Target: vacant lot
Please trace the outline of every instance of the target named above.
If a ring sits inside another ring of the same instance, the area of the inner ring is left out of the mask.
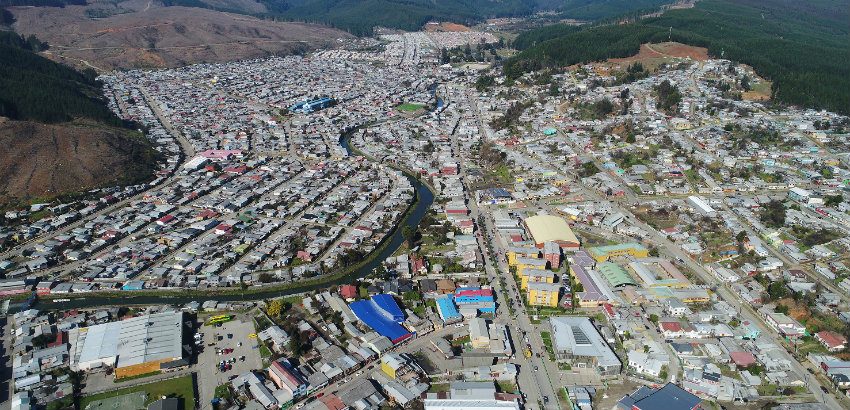
[[[703,61],[708,59],[707,48],[691,46],[675,42],[665,42],[654,44],[642,44],[639,53],[633,56],[625,58],[617,58],[607,60],[611,63],[624,64],[630,64],[636,62],[642,63],[646,68],[651,70],[657,68],[660,64],[673,62],[676,59],[680,59],[687,58],[698,61]]]

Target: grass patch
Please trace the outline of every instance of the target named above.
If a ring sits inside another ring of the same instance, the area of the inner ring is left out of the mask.
[[[272,353],[268,347],[263,343],[260,343],[259,347],[259,351],[261,358],[265,359],[271,357]]]
[[[507,393],[513,393],[519,390],[517,384],[511,381],[496,381],[497,388],[498,388],[500,392]]]
[[[431,393],[448,392],[450,389],[450,384],[446,383],[440,383],[436,384],[431,384],[430,388],[428,390],[429,393]]]
[[[550,332],[543,331],[541,333],[541,337],[544,345],[551,361],[555,362],[555,356]]]
[[[412,103],[404,103],[396,107],[399,111],[408,112],[415,112],[421,109],[425,108],[425,105]]]
[[[79,403],[79,408],[84,409],[93,402],[137,392],[143,392],[147,394],[146,405],[151,403],[163,396],[182,398],[182,410],[189,410],[194,409],[195,403],[193,376],[189,375],[183,377],[130,387],[92,395],[81,397]]]

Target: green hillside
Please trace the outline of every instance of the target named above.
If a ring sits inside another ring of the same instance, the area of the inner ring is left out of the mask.
[[[568,65],[636,54],[642,43],[671,40],[707,48],[711,56],[721,56],[753,66],[758,73],[772,80],[774,97],[777,101],[850,114],[850,66],[845,62],[850,61],[850,3],[846,0],[813,0],[806,2],[794,2],[787,0],[705,0],[697,3],[696,8],[668,11],[662,17],[646,19],[633,24],[590,27],[580,30],[547,27],[521,35],[516,40],[522,45],[535,44],[505,62],[504,72],[510,78],[515,78],[526,72],[548,67]],[[554,36],[559,30],[565,34]]]
[[[68,121],[75,118],[87,118],[114,125],[120,125],[121,121],[108,108],[102,98],[100,86],[94,79],[94,72],[81,73],[71,68],[45,58],[33,52],[47,46],[33,37],[25,39],[13,32],[0,31],[0,116],[21,120],[32,120],[40,122],[53,123]]]
[[[631,14],[640,11],[653,11],[665,4],[671,3],[671,0],[563,0],[561,5],[555,9],[560,10],[563,18],[590,21],[602,20],[621,16],[625,14]]]

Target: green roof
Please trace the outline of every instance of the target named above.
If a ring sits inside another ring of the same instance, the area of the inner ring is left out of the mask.
[[[594,247],[588,249],[588,252],[593,256],[603,255],[607,254],[611,252],[620,251],[628,249],[632,249],[647,250],[644,246],[639,243],[631,242],[632,243],[627,243]]]
[[[597,268],[609,283],[614,287],[619,287],[629,285],[637,286],[637,285],[623,267],[611,262],[600,263]]]

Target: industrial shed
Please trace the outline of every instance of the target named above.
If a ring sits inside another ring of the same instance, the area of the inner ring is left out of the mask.
[[[571,229],[568,223],[563,218],[551,215],[537,215],[525,219],[524,222],[538,247],[542,247],[545,242],[553,242],[557,243],[563,248],[579,248],[580,242]]]
[[[87,371],[105,366],[114,366],[116,378],[129,377],[161,370],[162,366],[175,362],[181,362],[183,358],[182,339],[183,335],[182,312],[163,312],[136,317],[121,321],[107,323],[69,331],[71,369]]]

